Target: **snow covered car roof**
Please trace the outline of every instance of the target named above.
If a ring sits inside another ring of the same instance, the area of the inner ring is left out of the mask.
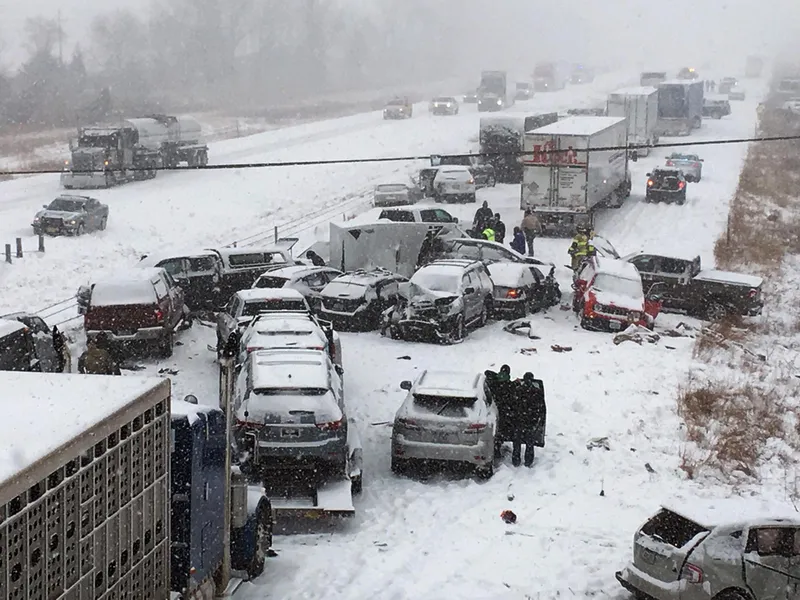
[[[255,302],[265,300],[293,300],[304,301],[304,296],[297,290],[290,288],[251,288],[236,292],[236,295],[240,297],[244,302]]]
[[[0,486],[48,456],[58,455],[81,434],[119,413],[141,397],[167,381],[162,378],[133,376],[111,377],[73,374],[0,372],[0,404],[4,418],[0,420],[0,432],[6,448],[0,456]],[[89,442],[90,449],[95,443]]]
[[[531,272],[531,266],[525,263],[507,262],[498,262],[487,265],[490,276],[495,285],[501,287],[517,287],[527,275],[533,280]]]
[[[217,258],[216,253],[210,250],[199,250],[195,249],[184,252],[172,252],[165,254],[160,253],[156,254],[148,254],[143,257],[137,265],[144,268],[154,267],[163,261],[172,260],[182,258],[189,258],[210,257]]]
[[[595,257],[595,272],[599,274],[603,273],[627,279],[631,279],[640,281],[641,277],[638,271],[634,265],[628,262],[622,260],[610,258],[599,258]]]
[[[113,278],[99,281],[94,284],[91,294],[91,306],[112,306],[134,304],[153,304],[157,300],[154,287],[150,281],[162,277],[163,269],[156,267],[147,267],[116,274]]]
[[[413,389],[413,393],[419,395],[472,398],[477,398],[480,381],[482,375],[474,372],[441,370],[425,370],[416,382]]]
[[[328,358],[324,351],[302,349],[298,350],[258,350],[251,354],[253,376],[252,389],[266,388],[307,389],[327,389],[330,385]]]
[[[784,504],[755,498],[733,497],[716,499],[702,499],[692,498],[689,502],[663,503],[661,507],[709,529],[724,525],[746,524],[755,522],[764,523],[770,522],[800,524],[800,520],[793,508]]]
[[[0,337],[4,337],[11,334],[26,328],[24,324],[16,320],[12,320],[8,317],[0,318]]]
[[[619,259],[627,262],[639,256],[651,256],[669,258],[691,262],[700,259],[699,255],[691,252],[685,252],[681,250],[675,251],[665,252],[660,249],[652,249],[652,251],[646,247],[644,249],[624,256]]]
[[[363,289],[358,289],[386,279],[394,278],[398,278],[398,275],[382,269],[374,270],[359,270],[345,273],[330,282],[322,291],[322,295],[326,295],[329,286],[336,288],[351,285],[356,289],[352,290],[357,297],[363,295]],[[342,296],[338,292],[336,296]]]
[[[288,280],[297,277],[297,276],[309,274],[321,270],[329,270],[332,268],[326,267],[319,267],[311,265],[291,265],[293,266],[282,267],[268,271],[263,275],[270,277],[284,278]]]

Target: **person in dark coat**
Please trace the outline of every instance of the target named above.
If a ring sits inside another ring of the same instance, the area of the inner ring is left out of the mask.
[[[511,248],[520,254],[525,255],[526,251],[526,241],[525,236],[520,227],[514,227],[514,230],[512,240],[510,244]]]
[[[497,428],[495,432],[495,457],[499,459],[502,446],[504,442],[512,439],[511,433],[512,423],[511,407],[513,400],[511,374],[509,365],[502,365],[498,373],[488,370],[485,372],[488,384],[498,411],[498,419]]]
[[[505,239],[506,231],[506,226],[502,221],[499,213],[494,213],[494,223],[493,227],[495,234],[495,241],[503,245]]]
[[[494,216],[492,211],[488,206],[488,202],[484,201],[481,208],[476,211],[473,222],[473,230],[481,234],[490,224],[491,226]]]
[[[521,464],[522,446],[525,445],[524,462],[525,467],[532,467],[535,455],[535,445],[544,446],[544,426],[546,418],[546,411],[544,403],[544,391],[540,381],[536,380],[532,372],[527,372],[521,381],[515,381],[516,386],[513,404],[513,440],[512,463],[515,467]]]
[[[57,372],[62,373],[66,370],[71,370],[69,351],[64,334],[58,330],[57,326],[54,326],[51,333],[53,346],[56,353],[57,365]]]
[[[315,252],[311,250],[308,250],[305,255],[307,259],[311,261],[313,265],[319,267],[326,266],[325,260],[321,257]]]
[[[80,357],[78,363],[78,371],[83,374],[117,375],[121,375],[119,364],[114,359],[108,348],[109,345],[107,336],[102,332],[93,339],[90,339],[87,344],[87,349]]]

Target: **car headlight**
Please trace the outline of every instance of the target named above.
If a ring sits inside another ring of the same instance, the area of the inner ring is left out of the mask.
[[[605,305],[599,304],[595,304],[594,307],[594,311],[599,312],[607,312],[609,308]]]
[[[76,225],[77,223],[77,221],[75,220],[70,220],[69,223],[71,225]]]
[[[498,99],[497,102],[498,105],[502,105],[502,99]]]

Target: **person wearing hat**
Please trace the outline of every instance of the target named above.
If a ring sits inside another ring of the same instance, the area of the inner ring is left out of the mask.
[[[325,260],[315,252],[312,250],[308,250],[305,255],[308,260],[310,260],[313,265],[319,267],[326,266]]]
[[[101,331],[95,337],[88,340],[87,345],[87,349],[80,357],[78,361],[78,372],[84,374],[113,375],[121,375],[119,364],[114,359],[109,349],[110,341],[106,333]]]

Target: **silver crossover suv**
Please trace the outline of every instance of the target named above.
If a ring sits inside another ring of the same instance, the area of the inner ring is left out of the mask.
[[[391,465],[394,472],[399,473],[416,461],[436,461],[466,463],[475,466],[478,476],[488,479],[493,473],[494,441],[498,416],[498,412],[483,375],[466,372],[425,370],[415,383],[405,381],[401,383],[401,388],[408,391],[408,395],[396,414],[393,426]]]

